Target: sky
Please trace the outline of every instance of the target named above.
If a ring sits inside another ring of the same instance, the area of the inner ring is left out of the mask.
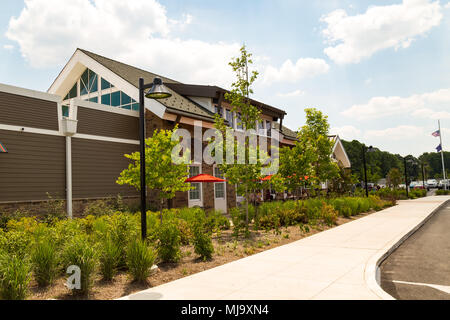
[[[260,73],[254,85],[254,99],[284,110],[288,113],[283,124],[296,131],[305,124],[304,108],[314,107],[327,114],[332,132],[347,140],[355,139],[383,150],[404,155],[411,154],[417,156],[425,152],[435,152],[440,140],[430,134],[438,129],[437,120],[441,120],[443,148],[450,151],[450,0],[375,0],[333,0],[308,1],[288,0],[218,1],[196,0],[1,0],[0,5],[0,82],[45,92],[78,47],[187,83],[217,85],[228,89],[235,78],[227,62],[239,55],[239,49],[244,43],[253,55],[252,69]]]

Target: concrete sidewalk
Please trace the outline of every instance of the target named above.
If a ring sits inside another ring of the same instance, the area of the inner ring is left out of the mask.
[[[431,197],[409,201],[399,201],[398,205],[304,239],[245,258],[184,278],[121,298],[125,300],[153,300],[158,299],[181,300],[215,300],[219,299],[234,300],[276,300],[280,299],[291,300],[314,299],[387,299],[392,298],[380,288],[375,280],[378,262],[388,251],[420,224],[434,211],[449,200],[450,196]]]

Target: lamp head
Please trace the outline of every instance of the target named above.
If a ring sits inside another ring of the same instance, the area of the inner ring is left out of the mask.
[[[153,85],[145,95],[145,97],[149,98],[150,99],[162,99],[171,97],[172,95],[166,87],[165,87],[161,78],[154,78]]]

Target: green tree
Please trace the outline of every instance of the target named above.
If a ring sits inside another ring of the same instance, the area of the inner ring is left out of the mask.
[[[394,188],[395,190],[398,186],[398,185],[402,183],[402,175],[399,169],[397,168],[392,168],[389,172],[387,178],[388,185],[392,185]]]
[[[237,185],[237,192],[245,197],[246,223],[247,231],[249,222],[248,209],[251,194],[255,193],[257,189],[261,189],[261,171],[268,157],[267,153],[262,156],[258,147],[252,147],[249,142],[251,138],[256,138],[256,132],[249,136],[245,136],[243,143],[233,139],[232,147],[235,155],[242,153],[245,157],[244,163],[229,163],[225,162],[219,166],[229,183]],[[233,109],[238,115],[238,125],[247,130],[255,129],[257,121],[261,121],[260,111],[256,106],[252,105],[249,97],[253,92],[252,85],[256,80],[258,75],[257,71],[249,72],[249,67],[253,62],[251,58],[252,54],[248,52],[244,44],[240,50],[240,56],[234,59],[229,63],[237,79],[232,83],[230,92],[225,94],[225,98],[232,105]],[[224,136],[231,136],[230,129],[224,124],[224,119],[216,114],[215,123],[215,128]],[[216,148],[222,148],[225,159],[227,152],[231,153],[230,147],[223,143],[216,143]]]
[[[312,174],[310,181],[317,186],[319,183],[334,179],[339,176],[339,168],[336,162],[332,158],[333,141],[331,141],[328,135],[329,129],[328,117],[318,110],[314,108],[305,108],[306,118],[306,123],[300,130],[298,134],[298,142],[296,142],[296,147],[307,154],[308,161],[310,161]]]
[[[148,188],[156,191],[158,195],[160,214],[160,218],[162,222],[162,210],[164,201],[171,199],[175,196],[176,192],[183,192],[191,189],[190,184],[185,182],[189,175],[188,166],[190,162],[188,153],[183,154],[182,161],[176,164],[172,162],[172,150],[178,146],[179,141],[171,137],[177,129],[177,125],[173,130],[155,130],[153,136],[145,140],[146,146],[146,152],[145,156],[146,166],[146,175],[145,180]],[[122,171],[116,182],[120,185],[129,185],[134,187],[140,191],[140,152],[135,152],[131,154],[125,154],[125,157],[133,161],[128,168]]]

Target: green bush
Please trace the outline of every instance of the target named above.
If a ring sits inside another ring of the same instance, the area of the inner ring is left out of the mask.
[[[146,243],[140,240],[136,239],[131,241],[127,249],[127,261],[128,271],[132,277],[134,281],[143,282],[149,277],[151,269],[156,259],[156,255],[153,249],[149,247]]]
[[[163,262],[177,262],[181,257],[181,250],[180,252],[181,240],[180,232],[178,229],[176,224],[172,221],[166,221],[159,227],[158,238],[158,254]]]
[[[87,216],[88,215],[92,215],[96,216],[107,215],[113,214],[116,210],[115,209],[108,200],[95,200],[97,201],[89,202],[84,209],[83,214],[83,215]]]
[[[436,193],[437,196],[450,195],[450,190],[437,190]]]
[[[117,272],[117,268],[120,262],[120,258],[122,253],[122,248],[115,242],[110,238],[112,237],[108,237],[102,241],[101,245],[99,261],[100,263],[100,270],[104,280],[111,281]]]
[[[16,255],[9,254],[2,252],[4,253],[0,253],[0,298],[4,300],[23,300],[26,298],[28,291],[28,285],[31,279],[31,267],[28,260]]]
[[[212,242],[211,235],[206,231],[204,226],[200,223],[197,223],[193,229],[193,233],[194,237],[193,239],[194,249],[195,253],[199,255],[204,260],[211,259],[214,249]]]
[[[32,251],[31,260],[34,277],[40,287],[44,287],[50,285],[53,281],[57,273],[58,267],[58,259],[57,250],[55,244],[52,240],[47,238],[41,240],[36,243]]]
[[[85,295],[89,294],[89,292],[93,284],[93,280],[98,260],[98,257],[95,246],[90,242],[88,237],[84,235],[78,235],[68,242],[63,254],[63,260],[66,268],[72,265],[78,266],[81,271],[81,289],[73,289],[73,293],[79,293]]]

